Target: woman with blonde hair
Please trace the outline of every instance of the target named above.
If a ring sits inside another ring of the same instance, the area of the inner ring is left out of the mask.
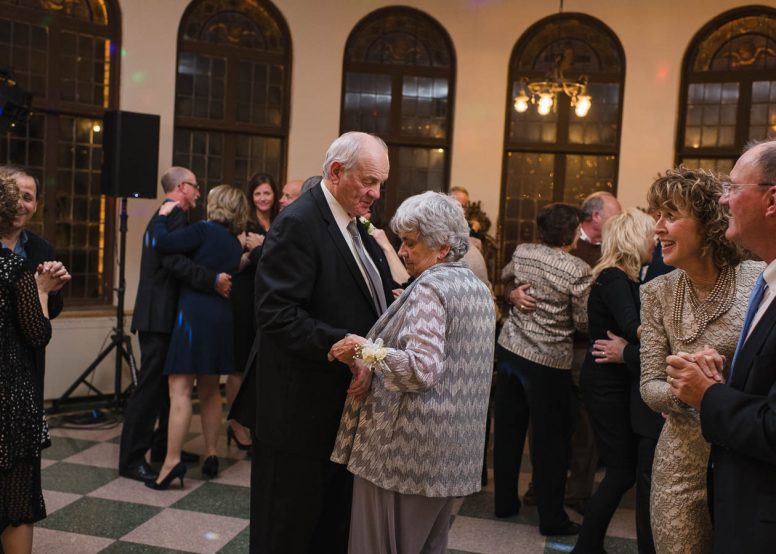
[[[180,459],[182,444],[190,425],[192,412],[191,393],[196,379],[206,455],[201,472],[207,477],[215,477],[218,472],[218,459],[216,455],[216,444],[221,423],[220,375],[234,373],[233,330],[232,306],[229,300],[216,294],[199,291],[184,284],[180,293],[177,318],[172,333],[164,370],[169,379],[170,403],[167,455],[156,482],[146,482],[147,486],[157,489],[166,489],[174,479],[179,478],[182,486],[187,467]],[[176,206],[177,202],[166,202],[159,210],[160,217],[156,220],[154,230],[156,248],[163,254],[186,253],[196,263],[220,273],[224,272],[233,274],[237,271],[242,251],[242,247],[237,237],[244,229],[248,216],[248,203],[242,191],[230,185],[220,185],[210,191],[207,202],[207,219],[173,232],[167,230],[166,217]]]
[[[638,381],[638,373],[633,376],[624,362],[623,352],[626,347],[638,349],[640,320],[639,279],[641,267],[650,261],[655,244],[653,217],[635,208],[631,208],[609,219],[603,228],[601,261],[593,268],[593,280],[588,303],[588,316],[590,345],[581,370],[580,385],[583,400],[590,416],[600,458],[606,467],[605,477],[587,505],[584,520],[574,552],[583,553],[601,553],[607,528],[623,495],[635,483],[638,441],[631,425],[631,389]],[[609,358],[602,355],[603,350],[598,341],[611,339],[615,335],[621,338],[618,356]]]
[[[672,394],[666,373],[666,356],[680,352],[696,353],[704,350],[706,345],[713,345],[726,360],[722,374],[726,373],[742,327],[750,293],[764,264],[742,260],[741,251],[724,236],[728,226],[728,212],[718,203],[723,193],[721,182],[711,172],[680,167],[658,177],[648,192],[649,207],[659,212],[656,233],[662,244],[664,261],[678,269],[653,280],[642,288],[641,393],[644,400],[654,411],[666,414],[666,419],[657,444],[652,476],[651,509],[652,528],[657,553],[704,553],[712,550],[712,531],[707,499],[707,469],[710,447],[702,436],[698,413],[680,401]]]

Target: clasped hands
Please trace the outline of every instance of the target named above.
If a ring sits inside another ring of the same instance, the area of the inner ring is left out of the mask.
[[[666,380],[671,387],[672,393],[681,401],[699,410],[705,391],[713,385],[724,381],[722,374],[725,358],[713,348],[707,345],[704,348],[693,354],[679,352],[675,355],[669,355],[666,359],[667,365],[666,369],[667,375]]]
[[[35,277],[38,290],[43,293],[53,293],[60,290],[71,280],[71,276],[61,261],[47,261],[37,265]]]
[[[366,339],[357,335],[350,334],[334,344],[331,348],[327,356],[330,361],[337,360],[345,364],[350,368],[353,378],[347,393],[357,399],[363,398],[369,390],[371,385],[372,373],[369,367],[362,360],[355,358],[356,354],[357,348],[366,342]]]

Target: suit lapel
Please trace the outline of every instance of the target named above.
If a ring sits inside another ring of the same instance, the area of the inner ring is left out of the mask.
[[[351,274],[354,280],[376,315],[377,315],[372,297],[367,285],[350,248],[344,238],[327,202],[323,192],[318,186],[310,191],[314,196],[331,241],[340,256]],[[321,187],[326,185],[320,184]]]
[[[770,305],[744,344],[736,360],[736,365],[732,373],[732,378],[729,385],[738,390],[744,390],[753,364],[756,356],[760,351],[765,341],[776,323],[776,301],[771,301]]]

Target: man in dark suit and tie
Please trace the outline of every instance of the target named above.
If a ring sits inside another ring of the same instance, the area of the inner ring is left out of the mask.
[[[744,324],[725,385],[709,377],[713,365],[720,366],[722,359],[713,351],[669,358],[668,380],[678,398],[699,410],[703,435],[712,445],[710,465],[710,492],[714,529],[714,552],[719,553],[756,553],[773,551],[776,544],[776,238],[776,141],[757,143],[745,151],[730,173],[730,183],[726,183],[720,203],[729,207],[730,218],[726,237],[756,255],[768,264],[752,291]]]
[[[143,246],[140,269],[140,276],[131,327],[132,332],[138,332],[141,352],[141,367],[138,373],[136,386],[125,408],[119,459],[119,475],[141,481],[154,481],[158,476],[146,462],[145,453],[152,447],[152,460],[163,461],[166,451],[169,398],[167,379],[162,373],[176,314],[180,281],[184,280],[195,288],[228,297],[231,286],[231,276],[223,273],[217,275],[214,271],[195,264],[185,255],[162,255],[156,250],[153,229],[158,213],[158,209],[149,222],[143,237]],[[174,230],[188,225],[187,211],[195,206],[200,194],[195,175],[187,169],[174,166],[164,174],[161,180],[166,202],[175,201],[179,205],[167,218],[168,229]],[[196,461],[198,456],[184,452],[183,461]],[[159,419],[159,429],[154,434],[154,424]]]
[[[37,211],[38,202],[42,194],[41,182],[23,167],[14,165],[0,166],[0,176],[10,178],[16,182],[20,193],[19,210],[15,219],[12,231],[6,236],[0,237],[2,246],[27,259],[31,270],[37,273],[44,270],[53,272],[59,279],[58,287],[49,293],[48,298],[49,319],[55,319],[63,310],[63,300],[61,290],[71,277],[63,264],[57,260],[53,247],[46,240],[27,229],[27,225]],[[43,392],[45,369],[45,347],[35,352],[35,380],[39,402],[43,403]]]
[[[353,476],[342,466],[329,461],[346,395],[352,379],[358,384],[365,375],[353,375],[347,366],[326,357],[332,345],[349,333],[365,335],[392,299],[390,271],[380,249],[357,218],[368,213],[389,173],[388,149],[381,140],[369,134],[353,132],[342,135],[328,149],[323,168],[324,181],[284,210],[273,223],[265,241],[256,276],[256,315],[259,328],[256,349],[257,405],[254,431],[256,439],[252,466],[250,551],[271,553],[346,552]]]

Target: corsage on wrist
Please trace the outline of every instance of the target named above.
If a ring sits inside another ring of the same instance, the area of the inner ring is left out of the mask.
[[[373,342],[371,339],[367,339],[363,344],[355,346],[355,358],[360,360],[373,372],[377,367],[384,368],[384,360],[387,354],[387,350],[383,345],[383,340],[379,338]]]

